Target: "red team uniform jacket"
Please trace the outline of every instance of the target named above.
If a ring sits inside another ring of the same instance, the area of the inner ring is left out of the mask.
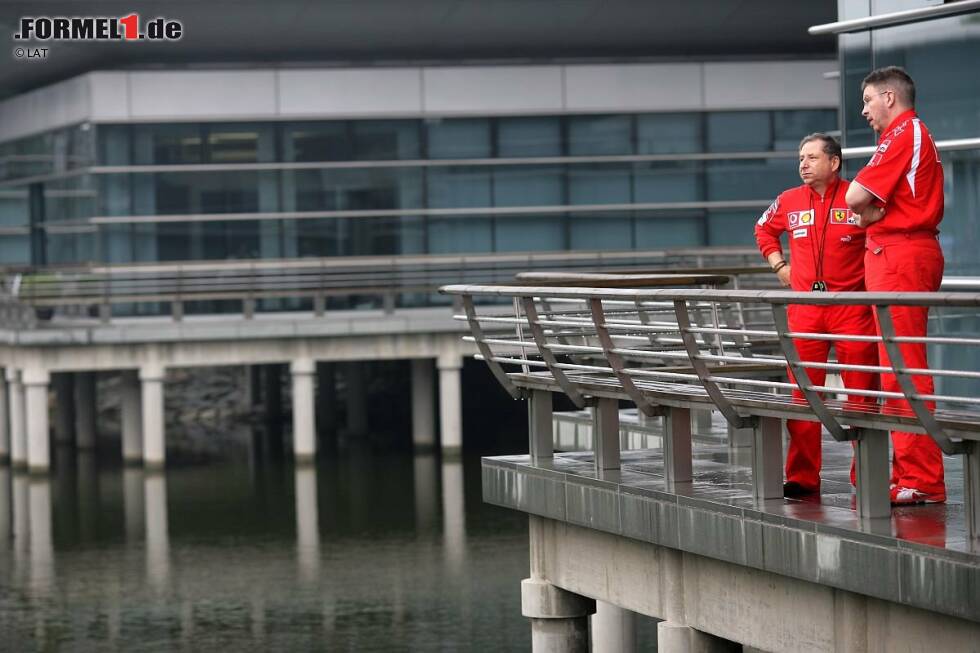
[[[864,266],[865,230],[856,226],[857,216],[853,215],[844,200],[850,182],[841,179],[828,188],[823,199],[805,184],[782,192],[758,221],[755,228],[755,238],[764,258],[782,249],[779,238],[785,232],[789,235],[791,286],[794,291],[810,291],[814,281],[821,280],[827,283],[827,291],[864,291]]]
[[[893,241],[896,234],[935,235],[944,211],[943,172],[939,155],[929,131],[913,111],[909,110],[897,117],[882,136],[875,153],[865,167],[859,172],[854,181],[873,195],[886,207],[885,218],[869,226],[867,231],[873,242],[880,237],[881,245],[891,244],[883,241]],[[873,251],[876,247],[870,242],[869,249]]]

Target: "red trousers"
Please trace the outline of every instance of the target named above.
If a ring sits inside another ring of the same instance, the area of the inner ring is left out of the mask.
[[[886,245],[877,255],[868,250],[865,255],[866,283],[868,291],[937,291],[941,283],[944,266],[944,259],[938,241],[932,238],[922,238]],[[929,494],[945,496],[944,470],[941,450],[930,435],[892,431],[893,455],[891,482],[900,487],[913,488]],[[928,308],[908,307],[897,306],[890,309],[897,336],[925,336],[927,331]],[[928,368],[925,344],[900,344],[905,366],[915,368]],[[935,391],[932,376],[918,375],[913,377],[913,384],[918,392],[931,394]],[[901,392],[894,374],[881,374],[882,391]],[[905,400],[889,399],[884,402],[883,410],[908,412],[909,406]],[[883,367],[890,364],[883,345],[879,345],[879,358]],[[879,335],[881,330],[875,315],[875,322]],[[934,410],[934,405],[928,403],[929,410]]]
[[[875,325],[870,306],[825,306],[791,305],[788,310],[789,327],[792,331],[844,335],[875,335]],[[786,480],[795,482],[807,489],[819,490],[822,455],[821,448],[821,422],[788,419],[787,426],[790,438],[786,462]],[[876,342],[834,341],[838,363],[876,366],[878,359]],[[831,341],[798,339],[793,342],[802,361],[827,362]],[[845,387],[857,389],[877,389],[877,373],[845,370],[841,375]],[[824,386],[826,375],[825,369],[806,368],[812,384]],[[875,403],[874,397],[851,395],[847,401],[857,403]],[[793,395],[794,401],[804,401],[802,392],[795,388]],[[854,483],[854,469],[852,461],[851,482]]]

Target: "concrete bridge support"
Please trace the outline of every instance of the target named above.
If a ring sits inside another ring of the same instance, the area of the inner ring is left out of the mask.
[[[543,531],[543,519],[531,516],[529,520],[530,548],[530,577],[521,582],[522,614],[531,620],[533,653],[588,653],[590,645],[588,623],[589,615],[595,613],[596,607],[594,600],[560,588],[548,582],[544,577],[547,545]]]
[[[50,467],[50,462],[48,392],[50,380],[50,373],[44,368],[26,368],[23,374],[23,380],[25,391],[25,407],[27,426],[27,462],[30,472],[46,473]]]
[[[143,455],[142,399],[139,375],[137,370],[125,370],[121,372],[120,383],[121,403],[120,401],[122,440],[122,457],[125,464],[142,464]]]
[[[636,650],[636,613],[602,601],[596,601],[596,611],[592,618],[592,653],[631,653]]]
[[[74,402],[76,445],[80,450],[94,449],[96,445],[96,395],[95,372],[79,372],[74,375]]]
[[[6,371],[0,373],[0,464],[8,462],[10,458],[10,424],[9,401],[8,388],[6,376]]]
[[[10,455],[11,463],[16,467],[27,466],[27,436],[25,415],[24,392],[20,370],[13,368],[7,368],[7,381],[9,389],[10,437]]]
[[[52,374],[51,381],[55,396],[54,409],[54,440],[57,445],[69,446],[74,444],[75,433],[74,429],[75,419],[74,386],[74,375],[69,372]]]
[[[447,356],[440,356],[438,360],[439,378],[441,447],[444,454],[456,455],[460,453],[462,448],[461,376],[462,360],[458,354]]]
[[[145,467],[153,469],[163,468],[165,464],[164,388],[165,369],[158,365],[148,365],[141,368],[139,374],[141,385],[142,413],[143,448],[143,461]]]
[[[316,372],[316,364],[312,358],[301,358],[293,361],[290,366],[292,382],[293,447],[295,462],[313,462],[316,452],[315,391],[314,379]]]
[[[433,361],[429,359],[412,359],[411,364],[411,397],[412,419],[412,435],[414,449],[418,452],[424,452],[434,449],[436,428],[434,410],[434,376]]]

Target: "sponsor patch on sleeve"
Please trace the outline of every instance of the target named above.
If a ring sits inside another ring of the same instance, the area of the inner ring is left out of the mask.
[[[779,199],[778,201],[778,197],[766,210],[757,221],[757,225],[763,225],[771,219],[778,209]]]
[[[808,233],[808,229],[802,228],[793,230],[793,239],[804,237],[806,237]]]
[[[813,212],[809,210],[804,211],[792,212],[788,214],[789,226],[790,230],[797,227],[806,227],[813,223]]]

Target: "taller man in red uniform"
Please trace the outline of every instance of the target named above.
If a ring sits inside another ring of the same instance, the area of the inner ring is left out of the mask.
[[[861,291],[865,289],[863,256],[865,232],[856,225],[857,217],[846,207],[845,198],[849,183],[838,176],[842,161],[841,147],[833,137],[819,133],[806,136],[800,144],[799,170],[803,185],[783,191],[757,222],[755,234],[759,249],[783,284],[799,292],[844,291]],[[785,496],[797,496],[818,492],[820,488],[821,450],[821,423],[813,421],[787,420],[790,440],[786,462]],[[796,332],[860,335],[873,335],[875,327],[870,306],[835,306],[791,305],[788,310],[789,327]],[[855,365],[873,365],[877,363],[875,342],[836,341],[834,345],[839,363]],[[831,341],[797,339],[794,343],[801,360],[826,363]],[[856,389],[872,389],[876,384],[875,373],[851,370],[841,373],[844,386]],[[825,385],[826,369],[808,368],[809,379],[816,385]],[[784,259],[779,238],[784,232],[788,232],[792,267]],[[870,398],[853,395],[848,399],[853,402],[870,402]],[[793,398],[803,402],[802,393],[794,389]],[[853,464],[850,478],[854,482]]]
[[[910,76],[900,67],[886,67],[871,72],[863,81],[863,115],[880,137],[877,149],[866,166],[858,173],[846,194],[847,205],[859,216],[859,224],[867,228],[865,262],[867,290],[872,291],[938,291],[942,279],[944,259],[937,236],[944,209],[942,165],[932,137],[914,110],[915,86]],[[893,504],[942,502],[946,499],[941,449],[930,436],[894,431],[891,498]],[[891,309],[895,329],[898,336],[926,336],[928,308],[896,306]],[[902,344],[906,367],[923,369],[927,367],[926,348],[921,344]],[[912,377],[917,392],[933,394],[934,386],[931,376],[920,375]],[[881,374],[881,383],[883,391],[902,392],[893,374]],[[907,401],[895,399],[885,401],[885,409],[908,410]],[[878,347],[882,366],[889,364],[883,344]]]

